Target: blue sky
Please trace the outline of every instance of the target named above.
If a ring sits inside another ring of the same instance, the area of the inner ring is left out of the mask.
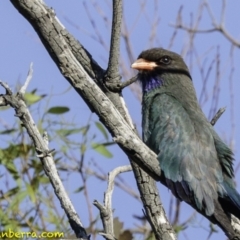
[[[70,86],[62,76],[31,26],[16,10],[9,1],[2,1],[0,11],[1,40],[0,51],[0,79],[7,82],[14,90],[19,83],[24,83],[30,62],[34,62],[34,76],[28,90],[37,89],[42,93],[53,95],[50,102],[42,103],[40,112],[49,107],[62,104],[69,106],[72,110],[64,116],[84,125],[89,117],[90,112],[87,106],[72,89],[65,94],[61,94]],[[182,15],[184,24],[189,24],[192,15],[195,22],[201,1],[180,0],[176,1],[169,1],[165,0],[159,1],[158,8],[150,1],[146,2],[145,11],[140,13],[140,1],[135,0],[129,1],[124,0],[124,14],[130,34],[130,40],[135,59],[142,50],[152,47],[168,47],[174,30],[170,25],[175,23],[177,13],[180,6],[184,4]],[[221,60],[220,65],[220,91],[218,107],[226,106],[227,110],[218,122],[215,128],[221,137],[228,142],[232,133],[232,115],[234,127],[234,150],[236,158],[235,167],[239,162],[239,143],[240,129],[238,123],[240,122],[239,105],[240,97],[238,93],[240,88],[238,63],[240,59],[239,49],[234,48],[234,72],[232,80],[232,85],[234,100],[234,106],[231,101],[230,82],[231,63],[229,59],[231,46],[224,36],[217,32],[195,35],[194,42],[200,63],[207,68],[216,54],[218,46]],[[95,10],[90,3],[86,3],[94,18],[97,28],[106,44],[106,48],[93,39],[95,32],[91,25],[83,4],[89,1],[78,1],[48,0],[44,1],[55,10],[58,17],[64,25],[89,51],[102,67],[106,69],[108,56],[107,49],[109,45],[110,29]],[[137,221],[131,218],[133,214],[142,214],[142,204],[126,195],[123,191],[116,188],[113,197],[114,216],[118,216],[126,228],[134,225]],[[85,226],[88,226],[88,216],[86,212],[86,204],[83,196],[71,193],[82,183],[78,174],[73,174],[64,183],[69,194]],[[105,159],[92,150],[87,157],[95,159],[106,172],[120,165],[128,164],[128,160],[118,147],[109,147],[114,156],[113,160]],[[239,15],[237,10],[240,6],[240,2],[236,1],[227,2],[225,18],[225,26],[228,32],[235,38],[239,38]],[[123,93],[131,115],[140,132],[141,130],[141,104],[128,88]],[[90,199],[102,201],[106,184],[102,182],[96,182],[95,178],[90,178],[88,185],[90,189]],[[196,59],[191,60],[187,53],[185,59],[188,65],[192,66],[191,71],[198,98],[202,88],[202,82]],[[208,234],[207,230],[196,228],[197,222],[186,231],[187,237],[181,233],[178,239],[206,239]],[[180,29],[171,50],[181,53],[183,48],[190,44],[188,34]],[[149,36],[151,29],[149,22],[153,21],[156,16],[161,17],[156,32],[156,37],[150,46],[149,42]],[[215,17],[219,22],[221,14],[221,1],[208,1]],[[199,27],[201,29],[211,29],[212,25],[209,15],[205,9],[202,16]],[[10,126],[14,122],[12,110],[0,112],[1,123],[5,122]],[[158,183],[162,199],[167,212],[171,193]],[[213,67],[207,86],[209,100],[211,99],[214,86],[213,82],[215,77],[216,68]],[[111,12],[110,1],[100,1],[99,5],[104,15],[109,17],[110,22]],[[184,204],[181,214],[181,221],[186,220],[193,210]],[[121,55],[129,69],[131,64],[127,58],[125,44],[121,41]],[[121,176],[135,189],[135,182],[131,173],[127,173]],[[225,239],[224,235],[219,229],[219,234],[215,234],[211,239]],[[207,117],[211,105],[208,101],[203,107]],[[40,116],[39,111],[33,108],[32,112],[36,121]],[[196,219],[206,227],[208,223],[200,216]],[[4,146],[6,139],[1,139],[0,144]],[[51,142],[52,146],[57,147],[57,143]],[[236,178],[240,184],[239,173]],[[77,26],[70,24],[67,18]],[[94,214],[98,213],[93,206]],[[153,15],[155,10],[158,15]],[[93,121],[98,119],[93,116]],[[4,126],[0,124],[0,130]]]

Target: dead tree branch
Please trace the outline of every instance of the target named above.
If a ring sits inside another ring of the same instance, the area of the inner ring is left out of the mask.
[[[240,42],[235,39],[227,30],[224,25],[225,16],[226,2],[225,0],[223,2],[221,14],[220,23],[217,23],[216,18],[215,18],[211,9],[208,2],[206,1],[204,1],[203,5],[207,10],[212,21],[213,27],[214,28],[204,29],[200,29],[193,27],[189,27],[182,23],[182,18],[179,18],[177,23],[174,25],[172,24],[170,25],[177,29],[182,29],[190,33],[199,33],[197,34],[206,33],[219,32],[228,40],[235,46],[239,48],[240,46]]]
[[[104,206],[96,200],[94,200],[93,204],[99,209],[104,229],[104,233],[99,233],[109,240],[114,239],[115,239],[113,222],[112,207],[112,196],[114,188],[114,182],[117,175],[121,173],[131,171],[132,169],[131,165],[126,165],[128,166],[122,166],[118,167],[111,171],[108,175],[108,186],[104,196]]]

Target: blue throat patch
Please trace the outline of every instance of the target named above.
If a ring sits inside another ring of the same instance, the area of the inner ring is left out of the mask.
[[[159,78],[155,77],[150,77],[142,79],[142,89],[144,93],[146,93],[159,87],[163,85],[163,80]]]

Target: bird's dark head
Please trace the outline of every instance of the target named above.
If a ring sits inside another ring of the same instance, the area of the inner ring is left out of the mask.
[[[180,55],[170,51],[160,48],[154,48],[142,52],[139,56],[137,60],[131,65],[133,69],[139,70],[138,79],[141,81],[144,93],[148,92],[156,88],[163,86],[167,82],[167,77],[173,74],[182,74],[187,75],[191,80],[191,77],[187,66],[184,61]],[[176,80],[177,82],[177,77]]]

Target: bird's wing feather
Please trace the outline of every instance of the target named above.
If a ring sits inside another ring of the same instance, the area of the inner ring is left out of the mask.
[[[187,112],[179,102],[173,97],[166,94],[159,94],[152,98],[148,115],[148,120],[143,120],[149,124],[143,128],[147,127],[149,131],[145,133],[144,137],[146,144],[158,154],[158,158],[160,162],[160,166],[166,179],[166,183],[175,195],[182,200],[195,204],[196,208],[201,211],[204,209],[207,215],[211,215],[214,210],[214,199],[217,199],[219,192],[223,194],[224,188],[222,184],[223,180],[222,171],[217,155],[214,143],[214,139],[210,131],[207,131],[203,126],[199,126],[197,121],[193,122]]]
[[[216,149],[218,156],[218,157],[222,166],[224,172],[228,177],[233,178],[234,178],[233,161],[233,154],[231,150],[219,137],[213,129],[213,133],[215,144]]]

